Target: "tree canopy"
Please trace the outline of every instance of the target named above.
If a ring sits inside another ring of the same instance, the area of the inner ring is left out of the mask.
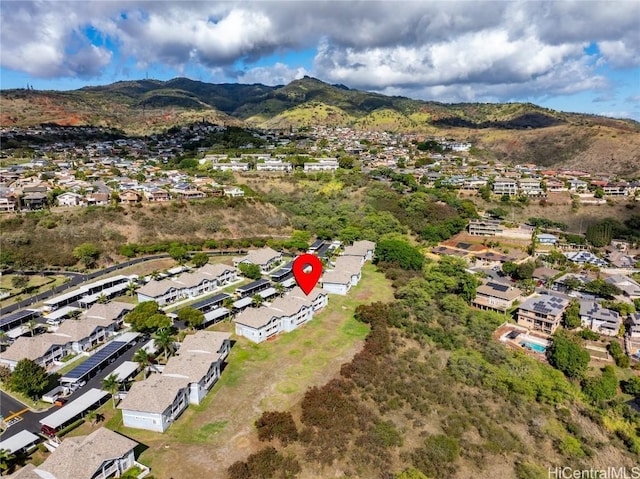
[[[583,377],[588,365],[590,357],[589,353],[581,346],[576,338],[571,338],[564,334],[556,334],[551,345],[547,351],[547,356],[550,364],[557,369],[561,371],[569,378],[579,378]]]
[[[415,270],[421,270],[424,263],[424,256],[419,250],[408,243],[400,240],[383,240],[378,243],[376,247],[374,263],[394,263],[404,269]]]
[[[164,312],[159,307],[158,303],[154,301],[147,301],[139,304],[125,316],[125,322],[129,323],[135,331],[144,332],[153,332],[161,328],[170,327],[172,323],[170,318],[166,316]]]
[[[91,243],[83,243],[73,249],[73,256],[77,259],[83,262],[88,269],[94,266],[101,253],[99,248],[95,245]]]
[[[34,399],[35,399],[46,390],[49,384],[49,377],[44,367],[41,366],[29,359],[22,359],[17,364],[10,378],[10,388],[15,391],[22,393]]]
[[[186,307],[178,311],[177,315],[179,320],[185,322],[188,326],[192,328],[196,328],[202,325],[204,321],[204,314],[200,311],[196,309],[190,307]]]
[[[250,263],[239,263],[238,268],[245,277],[256,280],[261,278],[262,273],[260,268],[258,265]]]

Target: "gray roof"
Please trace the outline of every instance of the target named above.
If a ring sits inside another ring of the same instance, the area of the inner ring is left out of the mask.
[[[67,404],[64,408],[57,410],[39,421],[39,423],[53,428],[57,428],[84,412],[92,406],[105,398],[110,393],[96,388],[92,388],[81,396]]]
[[[40,441],[40,438],[34,434],[26,430],[23,430],[11,437],[0,442],[0,450],[9,450],[10,453],[13,453]]]
[[[181,389],[186,388],[190,381],[188,378],[168,376],[161,374],[154,374],[147,379],[138,382],[134,382],[130,390],[127,395],[118,406],[119,409],[155,413],[163,413],[173,402]]]
[[[139,444],[135,441],[103,427],[86,436],[66,437],[60,445],[36,470],[46,471],[59,479],[67,478],[82,479],[91,479],[106,460],[125,456]]]
[[[555,295],[543,294],[543,295],[531,298],[524,302],[519,308],[519,309],[545,314],[557,315],[563,312],[569,304],[569,300]]]
[[[618,323],[620,322],[620,317],[617,312],[603,307],[595,301],[580,301],[580,315],[599,321]]]
[[[281,256],[281,253],[278,252],[269,247],[264,247],[264,248],[249,251],[247,255],[243,257],[234,259],[234,262],[247,262],[259,265],[265,265],[275,258]]]

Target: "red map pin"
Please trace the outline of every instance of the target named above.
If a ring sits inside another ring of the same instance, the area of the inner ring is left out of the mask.
[[[314,289],[322,274],[322,264],[317,256],[310,254],[304,254],[297,257],[294,261],[292,266],[292,270],[295,278],[302,291],[307,295]]]

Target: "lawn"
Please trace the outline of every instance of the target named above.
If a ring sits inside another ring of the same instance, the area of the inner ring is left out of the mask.
[[[234,344],[226,366],[219,381],[199,406],[190,406],[166,433],[160,434],[127,428],[122,425],[121,412],[113,410],[110,402],[101,408],[107,426],[148,446],[139,460],[152,468],[152,474],[159,478],[197,477],[222,478],[226,476],[226,468],[237,460],[242,459],[260,447],[253,424],[264,410],[286,410],[296,407],[309,386],[322,385],[338,373],[342,364],[349,361],[359,349],[368,332],[368,327],[353,319],[354,310],[360,304],[393,300],[393,292],[389,282],[368,263],[363,270],[363,280],[345,297],[330,295],[328,306],[309,323],[297,330],[280,336],[272,341],[257,345],[239,337]],[[73,433],[79,434],[86,433],[98,426],[86,424]],[[232,323],[218,323],[214,329],[233,330]]]

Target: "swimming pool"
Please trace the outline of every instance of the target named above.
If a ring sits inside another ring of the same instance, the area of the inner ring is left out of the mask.
[[[519,343],[522,347],[528,348],[540,353],[545,353],[546,351],[546,347],[535,343],[524,341],[523,341]]]

